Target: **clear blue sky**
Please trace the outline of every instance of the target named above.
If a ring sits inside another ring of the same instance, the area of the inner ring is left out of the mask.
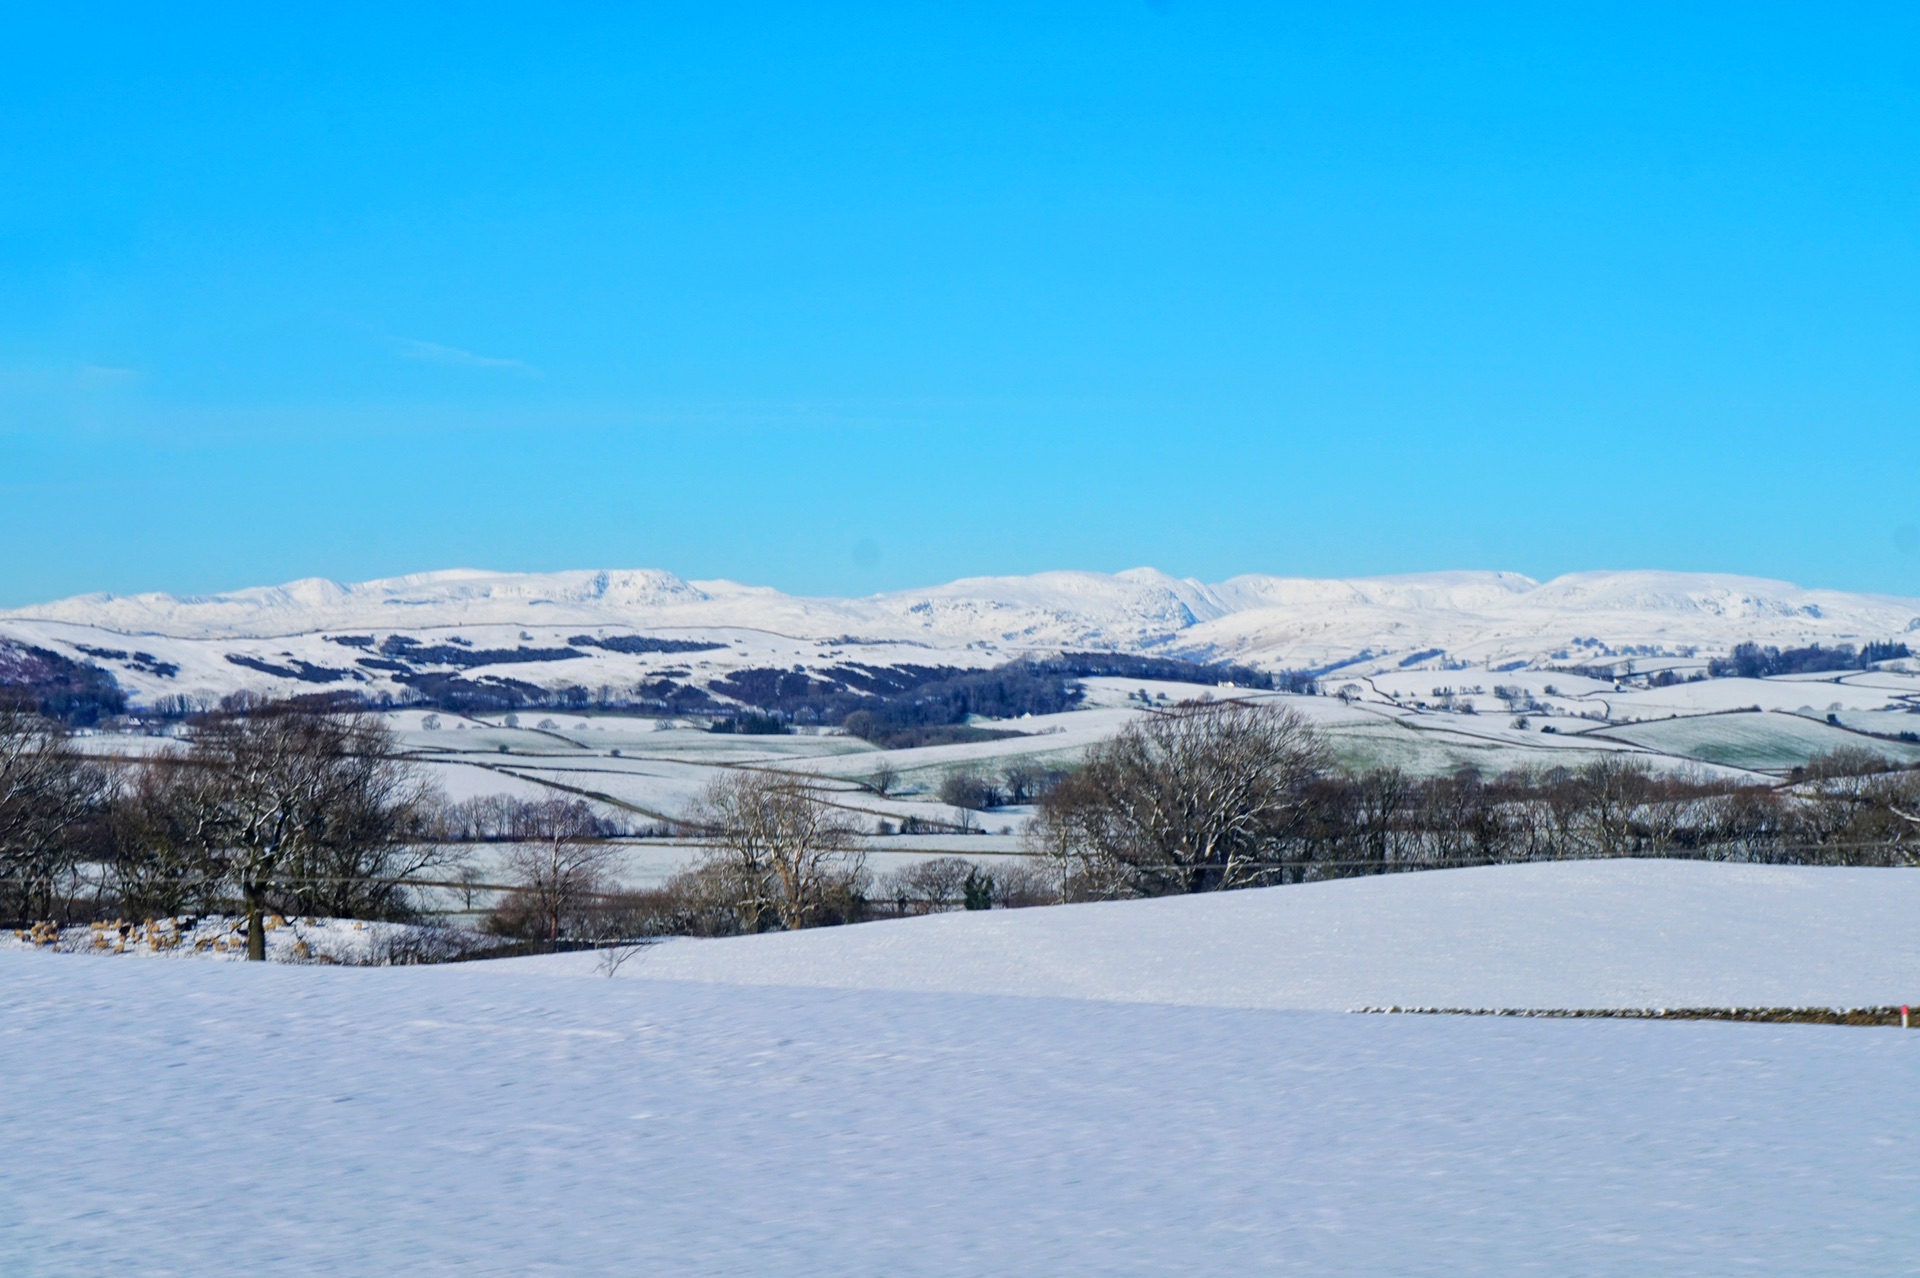
[[[350,580],[441,567],[660,567],[814,592],[855,593],[982,573],[1156,565],[1183,575],[1649,567],[1749,572],[1838,587],[1920,594],[1920,25],[1911,6],[1242,6],[1170,0],[1074,5],[264,6],[16,9],[0,48],[0,605],[93,590],[211,590],[317,574]]]

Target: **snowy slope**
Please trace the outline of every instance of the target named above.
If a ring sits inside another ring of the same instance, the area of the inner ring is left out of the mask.
[[[1140,568],[1117,574],[1055,572],[1026,577],[968,579],[937,587],[851,599],[803,598],[725,581],[687,582],[663,571],[508,574],[455,570],[350,585],[314,580],[207,596],[91,595],[0,613],[4,622],[53,621],[108,631],[187,638],[284,636],[324,630],[393,630],[478,625],[615,625],[645,629],[745,627],[817,639],[849,634],[866,639],[1089,645],[1123,649],[1169,644],[1249,652],[1302,643],[1360,648],[1387,643],[1488,644],[1510,639],[1564,644],[1573,637],[1615,630],[1620,642],[1886,637],[1920,628],[1920,600],[1802,589],[1786,583],[1721,575],[1636,572],[1574,574],[1542,584],[1512,573],[1458,572],[1342,581],[1243,576],[1215,587]]]
[[[1157,640],[1225,610],[1211,603],[1206,588],[1144,569],[1116,575],[1064,572],[1027,577],[971,579],[936,588],[849,600],[798,597],[726,581],[686,582],[660,571],[505,574],[455,570],[350,585],[314,580],[208,596],[90,595],[0,614],[0,619],[57,621],[106,630],[187,638],[284,636],[329,629],[405,630],[470,625],[616,625],[649,629],[742,627],[818,639],[850,634],[862,639],[935,640],[960,646],[989,639],[1130,646]]]
[[[411,696],[375,644],[409,638],[428,652],[462,644],[486,653],[539,648],[546,656],[458,667],[463,678],[621,691],[665,676],[704,690],[736,669],[798,668],[817,673],[848,664],[986,666],[1029,652],[1093,649],[1240,661],[1271,668],[1338,668],[1338,678],[1473,669],[1486,675],[1620,658],[1700,669],[1706,658],[1749,640],[1783,646],[1880,641],[1920,634],[1920,600],[1837,593],[1739,577],[1643,572],[1577,574],[1541,584],[1513,573],[1459,572],[1349,580],[1240,577],[1215,586],[1138,568],[1117,574],[1054,572],[1025,577],[975,579],[857,599],[805,598],[725,581],[688,582],[663,571],[508,574],[458,570],[348,585],[316,580],[208,596],[83,596],[0,614],[0,639],[35,645],[107,667],[139,704],[181,697],[209,703],[238,688],[280,697],[324,688]],[[639,637],[707,647],[696,653],[631,653],[575,643],[582,633],[602,639]]]
[[[712,941],[673,940],[643,951],[621,973],[652,979],[982,994],[1014,994],[1210,1006],[1339,1010],[1391,1006],[1533,1009],[1887,1005],[1920,1000],[1920,871],[1617,860],[1502,866],[1351,879],[1218,895],[932,916],[843,928]],[[592,967],[575,955],[514,961],[558,972]]]
[[[1786,583],[1716,574],[1613,572],[1573,574],[1540,584],[1514,574],[1444,574],[1347,582],[1285,582],[1269,578],[1237,578],[1236,599],[1262,600],[1192,629],[1182,641],[1222,653],[1254,656],[1277,665],[1314,665],[1343,659],[1361,651],[1402,653],[1440,647],[1452,658],[1484,664],[1571,654],[1574,639],[1597,639],[1612,650],[1640,647],[1719,653],[1747,640],[1782,645],[1881,640],[1920,630],[1920,600],[1803,589]]]
[[[288,1274],[630,1275],[1331,1274],[1874,1275],[1903,1271],[1920,1240],[1920,1152],[1903,1117],[1920,1082],[1920,1037],[1893,1030],[1715,1024],[1396,1017],[981,995],[560,978],[501,963],[358,971],[0,953],[0,1120],[12,1156],[0,1161],[0,1252],[8,1275],[196,1275],[246,1262]],[[1199,920],[1144,940],[1135,973],[1159,958],[1179,966],[1230,933]]]

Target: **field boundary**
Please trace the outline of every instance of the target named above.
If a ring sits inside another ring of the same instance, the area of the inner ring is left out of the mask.
[[[1596,1009],[1412,1007],[1393,1006],[1352,1008],[1355,1014],[1393,1014],[1508,1017],[1556,1019],[1709,1020],[1761,1023],[1841,1025],[1865,1027],[1900,1026],[1904,1012],[1898,1005],[1847,1008],[1783,1007],[1600,1008]]]

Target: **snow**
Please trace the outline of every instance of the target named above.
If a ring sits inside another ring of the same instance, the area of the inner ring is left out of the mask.
[[[843,928],[720,940],[673,940],[648,948],[619,970],[645,979],[974,994],[1027,995],[1245,1008],[1339,1010],[1379,1007],[1554,1009],[1887,1005],[1920,1000],[1920,872],[1897,869],[1755,866],[1660,859],[1540,863],[1372,876],[1216,895],[930,916]],[[591,959],[566,955],[510,961],[553,972],[591,970]]]
[[[1920,744],[1876,739],[1795,714],[1770,712],[1741,714],[1701,715],[1604,728],[1607,737],[1666,752],[1733,766],[1782,771],[1808,763],[1813,757],[1842,750],[1864,750],[1899,764],[1920,763]]]
[[[450,801],[456,802],[478,798],[502,796],[529,801],[537,801],[554,796],[551,788],[478,760],[473,761],[433,759],[423,765],[426,774]]]
[[[1889,693],[1920,691],[1920,685],[1908,679],[1889,688],[1844,681],[1830,673],[1818,678],[1787,676],[1765,679],[1725,678],[1682,683],[1666,687],[1607,692],[1603,697],[1614,714],[1644,718],[1743,710],[1758,705],[1761,709],[1793,712],[1809,707],[1823,715],[1829,710],[1873,710],[1885,707],[1891,700]]]
[[[268,960],[281,963],[372,965],[394,962],[440,961],[493,949],[501,943],[497,938],[465,930],[426,925],[337,918],[284,917],[269,914],[264,925]],[[50,924],[0,934],[0,951],[42,951],[103,957],[121,955],[145,958],[198,959],[238,962],[246,958],[246,925],[243,917],[205,916],[70,925],[59,929]]]
[[[1166,648],[1286,664],[1310,664],[1314,653],[1343,660],[1367,649],[1399,655],[1436,646],[1480,663],[1515,652],[1538,657],[1583,635],[1616,644],[1729,646],[1743,640],[1786,643],[1890,638],[1906,632],[1920,616],[1920,600],[1804,589],[1785,583],[1718,574],[1627,572],[1574,574],[1542,584],[1513,573],[1461,572],[1325,581],[1247,575],[1216,586],[1137,568],[1123,573],[1051,572],[1025,577],[979,578],[859,599],[805,598],[719,580],[689,583],[661,570],[511,574],[459,570],[347,585],[316,580],[207,596],[91,595],[0,613],[9,629],[53,639],[61,626],[128,635],[240,639],[311,635],[323,630],[410,631],[450,627],[633,627],[708,637],[722,631],[751,649],[813,651],[837,636],[958,651],[980,644],[1010,649],[1087,646],[1136,651]]]
[[[1729,575],[1629,571],[1573,574],[1540,584],[1514,574],[1436,574],[1339,582],[1291,582],[1269,578],[1240,578],[1240,594],[1274,601],[1267,607],[1247,607],[1194,627],[1180,637],[1183,645],[1253,658],[1275,665],[1319,665],[1367,651],[1394,656],[1379,667],[1390,670],[1404,654],[1440,647],[1453,659],[1494,666],[1514,659],[1539,660],[1583,637],[1600,639],[1614,648],[1638,646],[1724,650],[1743,640],[1782,645],[1896,638],[1920,615],[1912,599],[1802,589],[1791,584]]]
[[[200,1273],[235,1256],[302,1272],[943,1274],[1210,1273],[1876,1274],[1902,1268],[1920,1241],[1920,1157],[1900,1122],[1920,1079],[1920,1041],[1885,1030],[1341,1015],[1358,1007],[1573,1008],[1887,1005],[1920,997],[1920,873],[1634,861],[1542,864],[1384,876],[1200,898],[944,915],[787,935],[667,943],[638,952],[608,981],[594,955],[382,970],[112,959],[83,927],[66,955],[0,936],[0,1234],[6,1274]],[[328,633],[403,633],[485,647],[560,646],[581,629],[698,639],[721,648],[494,667],[511,677],[619,687],[677,669],[699,684],[746,666],[983,665],[1065,646],[1185,654],[1283,667],[1344,661],[1363,699],[1273,697],[1311,717],[1347,765],[1499,769],[1628,751],[1664,767],[1696,759],[1777,771],[1835,745],[1862,744],[1905,759],[1920,751],[1816,721],[1905,731],[1920,675],[1887,670],[1827,680],[1714,680],[1643,690],[1508,664],[1596,660],[1592,641],[1665,650],[1637,668],[1697,665],[1735,643],[1860,642],[1909,634],[1920,603],[1712,575],[1605,572],[1538,583],[1511,573],[1451,573],[1340,582],[1245,576],[1215,586],[1142,570],[975,579],[859,600],[812,599],[663,573],[432,573],[348,587],[318,580],[206,598],[93,596],[0,615],[0,637],[58,648],[136,648],[181,668],[173,678],[107,663],[136,697],[313,690],[226,660],[348,664]],[[811,771],[865,817],[952,816],[930,793],[954,767],[1067,762],[1141,714],[1129,692],[1195,696],[1194,685],[1090,680],[1087,710],[997,724],[1025,735],[999,741],[882,752],[845,737],[732,738],[630,717],[535,711],[504,719],[397,712],[395,729],[452,797],[590,792],[626,814],[680,813],[722,767]],[[1484,693],[1473,716],[1413,707],[1436,688],[1517,684],[1551,703],[1555,736],[1521,729]],[[941,852],[1013,856],[1017,838],[875,839],[874,869]],[[655,880],[692,856],[689,846],[651,840],[629,850],[635,881]],[[271,934],[374,951],[380,933],[331,922]],[[151,752],[161,740],[99,734],[83,741],[101,754]],[[908,790],[883,800],[855,787],[885,762]]]
[[[1901,1120],[1920,1081],[1920,1039],[1893,1031],[1812,1026],[1345,1015],[1297,1008],[1385,1000],[1485,1003],[1896,998],[1919,976],[1906,872],[1622,864],[1441,872],[1177,901],[951,916],[746,941],[667,944],[604,978],[556,959],[377,969],[150,961],[0,951],[0,1121],[13,1156],[0,1162],[0,1249],[9,1275],[199,1274],[236,1259],[291,1273],[958,1275],[986,1274],[1878,1274],[1902,1270],[1920,1239],[1920,1151]],[[659,979],[685,956],[707,967],[700,979]]]

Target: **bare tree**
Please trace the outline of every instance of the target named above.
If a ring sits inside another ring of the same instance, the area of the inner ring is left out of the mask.
[[[123,909],[137,916],[171,916],[210,909],[222,890],[217,862],[206,854],[205,824],[212,814],[213,804],[200,802],[204,788],[181,751],[165,751],[133,770],[110,808],[108,877]]]
[[[1080,860],[1090,891],[1193,892],[1275,881],[1270,863],[1307,814],[1307,786],[1324,767],[1324,751],[1316,732],[1294,711],[1241,701],[1205,701],[1185,704],[1128,725],[1118,736],[1092,748],[1082,768],[1054,789],[1043,802],[1033,837],[1043,851]]]
[[[977,870],[976,863],[966,858],[947,856],[921,861],[901,868],[884,877],[877,886],[880,898],[895,900],[901,912],[929,913],[953,909],[962,903],[966,879]]]
[[[1901,861],[1911,862],[1911,838],[1920,835],[1920,773],[1889,770],[1881,760],[1879,770],[1858,787],[1849,786],[1841,805],[1844,822],[1834,836],[1836,841],[1854,844],[1878,844],[1900,854]]]
[[[433,835],[445,800],[417,766],[396,756],[394,738],[382,722],[367,715],[340,721],[339,755],[331,761],[329,797],[309,838],[301,841],[290,869],[295,907],[303,913],[341,917],[378,917],[394,913],[407,880],[433,870],[454,867],[461,857]]]
[[[695,815],[714,842],[712,861],[730,883],[744,931],[758,932],[771,920],[788,929],[799,929],[818,915],[832,890],[858,875],[863,867],[855,829],[844,813],[828,803],[819,784],[807,777],[736,769],[716,779],[702,797]]]
[[[899,784],[900,778],[897,769],[889,762],[883,760],[868,780],[868,784],[875,794],[883,798],[888,796]]]
[[[974,810],[985,810],[1001,806],[1005,797],[995,781],[975,766],[966,765],[942,777],[937,792],[942,802],[959,809]]]
[[[534,914],[549,941],[558,941],[569,919],[608,889],[608,872],[615,859],[614,848],[602,841],[600,823],[585,801],[555,798],[520,806],[517,825],[524,841],[514,844],[505,857],[505,869],[516,888],[516,904]]]
[[[1016,805],[1023,805],[1037,800],[1062,778],[1063,774],[1028,760],[1016,759],[1005,767],[1002,776],[1006,802]]]
[[[247,706],[248,714],[221,714],[197,727],[187,754],[167,763],[178,770],[169,798],[172,835],[197,850],[206,874],[239,896],[247,920],[249,960],[265,959],[264,915],[270,906],[320,908],[324,905],[356,913],[389,901],[409,867],[420,868],[422,854],[400,855],[433,797],[412,765],[396,757],[389,730],[374,716],[332,713],[295,705]]]
[[[1567,830],[1601,857],[1616,857],[1635,852],[1648,841],[1642,836],[1647,827],[1647,808],[1657,789],[1646,761],[1623,755],[1605,755],[1594,760],[1575,772],[1569,794]]]
[[[265,960],[264,918],[270,892],[282,885],[281,872],[291,861],[327,791],[324,761],[334,752],[321,715],[264,711],[255,715],[227,714],[203,724],[193,742],[179,793],[183,824],[212,874],[237,888],[246,917],[249,961]]]
[[[1060,863],[1027,858],[1022,861],[1003,862],[994,869],[992,898],[995,905],[1016,908],[1059,903],[1063,899],[1057,872]]]
[[[105,769],[74,751],[62,725],[21,709],[0,709],[0,891],[5,891],[3,911],[23,923],[52,915],[63,895],[71,896],[110,782]]]

